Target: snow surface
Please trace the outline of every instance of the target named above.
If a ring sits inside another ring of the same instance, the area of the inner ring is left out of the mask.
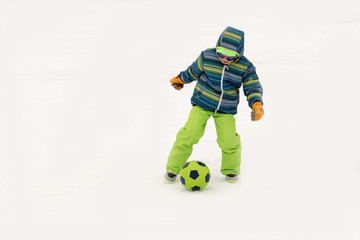
[[[360,239],[360,199],[359,106],[360,4],[359,0],[329,1],[304,0],[300,1],[275,0],[271,1],[212,0],[158,1],[123,0],[27,1],[0,0],[0,240],[157,239],[196,239],[307,240]],[[172,89],[168,81],[193,62],[202,50],[214,46],[222,30],[229,25],[246,31],[245,54],[255,65],[264,88],[265,116],[260,122],[250,122],[250,110],[243,95],[236,115],[238,131],[243,140],[242,174],[237,184],[227,184],[220,172],[221,151],[217,145],[214,124],[211,118],[204,135],[190,159],[207,162],[212,174],[211,182],[203,192],[190,193],[178,181],[173,185],[163,182],[166,161],[177,132],[185,123],[190,110],[190,99],[195,83],[178,92]]]

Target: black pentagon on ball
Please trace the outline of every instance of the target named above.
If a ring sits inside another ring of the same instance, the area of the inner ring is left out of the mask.
[[[184,185],[185,185],[185,180],[182,175],[180,178],[181,183]]]
[[[187,163],[183,165],[182,169],[186,168],[186,166],[187,168],[190,163],[191,162],[187,162]]]
[[[205,164],[203,162],[199,161],[196,162],[200,165],[200,166],[205,167]]]
[[[193,170],[191,171],[189,176],[193,179],[195,180],[196,179],[199,177],[199,174],[197,170]]]
[[[200,189],[200,187],[196,186],[195,186],[190,189],[193,191],[199,191]]]
[[[208,173],[205,178],[206,182],[208,183],[210,180],[210,174]]]

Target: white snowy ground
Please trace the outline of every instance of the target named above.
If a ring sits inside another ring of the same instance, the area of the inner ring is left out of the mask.
[[[14,1],[0,0],[0,240],[17,240],[177,239],[311,240],[360,239],[360,197],[359,108],[360,4],[359,0],[329,1],[288,1],[282,0],[264,1],[152,1]],[[205,135],[196,147],[190,160],[200,160],[207,163],[212,173],[211,182],[204,191],[192,193],[185,190],[178,180],[175,185],[166,184],[163,179],[167,157],[179,129],[184,125],[191,107],[189,102],[195,83],[178,92],[172,89],[168,81],[194,61],[202,50],[214,46],[220,33],[228,25],[245,30],[245,54],[256,66],[264,88],[265,116],[260,122],[250,122],[250,110],[243,95],[236,120],[243,147],[241,180],[236,184],[227,184],[219,171],[221,154],[217,145],[213,121],[209,121]]]

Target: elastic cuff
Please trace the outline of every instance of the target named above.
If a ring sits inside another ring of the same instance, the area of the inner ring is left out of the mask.
[[[184,83],[182,84],[186,84],[188,83],[181,78],[181,74],[178,75],[179,79]]]

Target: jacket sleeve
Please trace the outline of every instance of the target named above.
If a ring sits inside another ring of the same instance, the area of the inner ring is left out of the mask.
[[[180,73],[180,77],[183,82],[186,83],[190,83],[194,81],[198,80],[198,79],[204,71],[203,58],[204,60],[204,50],[200,55],[195,62],[194,62],[184,71]]]
[[[262,99],[263,93],[263,89],[259,81],[258,75],[257,75],[255,67],[251,64],[250,64],[243,77],[243,88],[244,94],[247,98],[248,104],[250,108],[252,107],[253,103],[259,101],[262,105],[263,103]]]

